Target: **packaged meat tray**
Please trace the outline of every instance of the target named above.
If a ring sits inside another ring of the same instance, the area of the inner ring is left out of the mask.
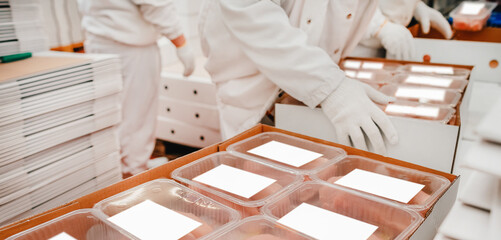
[[[389,96],[394,97],[398,100],[417,102],[421,103],[455,107],[461,98],[461,94],[459,92],[451,90],[439,88],[423,87],[414,86],[392,85],[387,85],[382,87],[379,91]]]
[[[371,60],[361,60],[347,59],[349,60],[344,60],[341,64],[341,68],[346,69],[358,70],[373,71],[387,71],[391,72],[396,70],[401,67],[401,64],[392,62],[383,62]]]
[[[406,64],[400,67],[399,70],[400,72],[416,74],[422,74],[436,76],[446,76],[458,79],[466,80],[469,76],[471,71],[469,69],[450,66],[436,66],[420,64],[416,64]]]
[[[428,211],[451,184],[449,180],[441,176],[404,167],[390,164],[359,156],[348,156],[348,157],[333,164],[327,166],[316,174],[312,176],[313,179],[327,182],[328,184],[341,186],[360,191],[375,197],[379,197],[407,207],[420,213],[424,216]]]
[[[22,240],[45,239],[94,239],[98,240],[113,239],[119,240],[136,239],[131,235],[106,221],[106,216],[95,209],[81,209],[64,215],[40,225],[7,238],[9,240]]]
[[[423,219],[418,213],[403,206],[352,190],[323,182],[311,181],[304,183],[264,206],[262,210],[264,214],[273,217],[279,223],[316,239],[366,239],[373,240],[408,239],[421,223]]]
[[[365,71],[349,70],[345,70],[345,74],[349,77],[360,81],[370,85],[377,89],[392,82],[392,74],[382,71]]]
[[[298,232],[281,225],[276,222],[276,220],[270,217],[262,215],[259,215],[246,218],[240,221],[240,222],[228,229],[223,230],[221,234],[216,235],[211,239],[218,240],[232,240],[236,239],[245,240],[314,240],[311,238]]]
[[[466,87],[468,83],[466,80],[459,79],[455,79],[451,77],[443,76],[433,76],[418,74],[414,74],[403,73],[395,75],[391,78],[391,82],[401,85],[409,85],[427,87],[433,87],[454,90],[459,92],[463,92]]]
[[[252,159],[259,162],[270,164],[274,164],[288,169],[301,175],[306,175],[315,171],[332,162],[334,162],[345,157],[346,153],[343,149],[334,147],[279,133],[273,132],[267,132],[258,134],[252,137],[228,146],[227,151],[235,155]]]
[[[98,202],[94,207],[106,215],[109,221],[124,229],[133,235],[141,239],[148,239],[149,236],[162,235],[173,238],[178,237],[179,239],[186,240],[204,238],[221,229],[237,222],[240,218],[240,214],[236,211],[230,208],[186,187],[172,180],[162,179],[158,179],[143,184]]]
[[[260,208],[275,197],[303,181],[303,177],[287,169],[276,166],[272,164],[267,164],[231,154],[227,152],[218,152],[205,157],[183,166],[173,171],[171,176],[191,188],[199,192],[240,212],[243,217],[251,216],[260,214]]]
[[[413,102],[396,101],[398,102],[386,104],[388,105],[379,105],[382,110],[388,115],[402,117],[413,118],[425,120],[436,121],[445,124],[449,122],[454,115],[456,109],[446,106],[440,106],[436,105],[424,104]]]
[[[494,2],[474,1],[464,1],[457,7],[451,11],[450,15],[453,20],[452,27],[457,30],[470,31],[481,31],[486,24],[492,12],[497,5],[498,4]]]

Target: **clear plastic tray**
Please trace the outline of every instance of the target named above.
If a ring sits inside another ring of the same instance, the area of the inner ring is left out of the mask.
[[[99,210],[109,217],[113,216],[138,204],[146,200],[150,200],[165,207],[177,212],[186,214],[193,215],[193,219],[204,224],[200,228],[207,226],[213,231],[207,232],[198,231],[196,236],[202,234],[206,236],[223,228],[235,223],[240,219],[240,215],[234,210],[184,186],[172,180],[162,179],[158,179],[143,184],[103,200],[95,204],[94,208]],[[196,228],[192,233],[198,230]]]
[[[341,68],[344,69],[364,70],[369,71],[388,71],[390,72],[395,71],[402,66],[402,64],[391,62],[386,62],[370,60],[366,60],[346,59],[348,60],[344,60],[341,64]]]
[[[305,240],[314,239],[310,237],[288,228],[277,223],[276,220],[270,217],[262,215],[258,215],[260,216],[255,216],[246,218],[240,221],[240,222],[228,229],[225,229],[221,234],[217,234],[211,239],[218,240],[232,240],[236,239],[249,240]]]
[[[280,133],[272,132],[265,132],[228,146],[227,151],[238,156],[247,157],[260,162],[274,164],[291,170],[299,174],[306,175],[319,169],[333,161],[336,161],[345,157],[346,153],[343,149],[317,143],[303,139]],[[298,167],[253,154],[248,152],[250,150],[263,145],[272,141],[275,141],[324,155],[310,162]]]
[[[370,85],[377,89],[392,82],[392,74],[388,72],[382,71],[365,71],[349,70],[345,70],[345,74],[349,77],[360,81]]]
[[[303,203],[306,203],[351,218],[374,225],[379,227],[369,239],[378,239],[382,240],[391,239],[408,239],[418,227],[422,221],[422,217],[416,212],[405,207],[348,189],[328,184],[324,182],[310,181],[303,184],[283,195],[278,199],[265,205],[262,209],[263,213],[276,219],[280,219],[287,214]],[[315,221],[315,219],[307,219],[304,221]],[[332,239],[335,239],[335,232]]]
[[[483,29],[487,22],[492,12],[497,5],[498,4],[494,2],[490,2],[476,1],[475,2],[469,1],[464,1],[457,7],[451,11],[450,15],[453,19],[453,23],[452,25],[454,29],[466,31],[479,31]]]
[[[258,215],[260,207],[271,200],[277,195],[285,191],[302,182],[303,178],[292,171],[269,164],[260,163],[253,160],[233,155],[227,152],[217,152],[174,170],[171,175],[175,179],[187,185],[191,188],[224,204],[239,211],[243,217]],[[192,179],[221,165],[225,165],[263,176],[277,180],[277,181],[248,199],[244,197],[213,187],[203,184]]]
[[[417,102],[421,103],[447,106],[454,107],[456,106],[461,98],[461,94],[457,91],[439,88],[433,88],[425,87],[396,85],[392,84],[393,85],[387,85],[380,88],[379,91],[389,96],[394,97],[398,100]]]
[[[117,227],[106,221],[106,216],[95,209],[83,209],[75,211],[69,213],[47,222],[7,238],[7,240],[15,240],[48,239],[63,233],[63,232],[76,239],[91,239],[98,240],[115,239],[119,240],[126,239],[137,239]]]
[[[447,106],[443,106],[424,104],[413,102],[399,101],[385,105],[379,105],[382,110],[387,114],[393,116],[413,118],[425,120],[436,121],[443,123],[448,123],[454,115],[455,109]]]
[[[316,180],[321,180],[332,184],[340,178],[357,169],[363,170],[416,183],[421,184],[426,186],[417,195],[406,204],[397,201],[386,199],[393,202],[404,205],[424,215],[434,204],[443,193],[451,184],[449,180],[441,176],[408,168],[403,167],[390,164],[359,156],[348,156],[348,157],[336,163],[329,165],[311,177]],[[376,196],[369,193],[365,193],[372,196]]]
[[[460,79],[455,79],[450,77],[444,76],[431,76],[427,75],[415,74],[402,73],[395,75],[392,79],[391,77],[391,82],[402,85],[409,85],[427,87],[433,87],[449,89],[454,90],[459,92],[463,92],[467,85],[468,81]]]
[[[417,74],[431,75],[444,76],[452,77],[452,78],[465,80],[469,77],[471,70],[464,68],[455,67],[451,66],[439,66],[419,64],[405,64],[400,67],[399,70],[401,72]]]

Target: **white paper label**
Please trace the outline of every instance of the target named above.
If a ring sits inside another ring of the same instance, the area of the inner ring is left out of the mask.
[[[345,240],[366,240],[376,231],[378,227],[361,221],[338,214],[312,205],[305,203],[303,203],[277,221],[284,225],[310,236],[317,239],[324,240],[340,239]]]
[[[348,70],[345,71],[346,76],[353,78],[356,78],[357,72]]]
[[[356,78],[361,79],[372,79],[373,75],[373,73],[371,72],[358,72],[357,76],[356,77]]]
[[[133,235],[143,240],[156,240],[161,239],[176,240],[184,236],[202,225],[202,224],[188,217],[148,200],[143,201],[143,202],[132,207],[109,218],[108,220],[127,231]]]
[[[362,64],[362,68],[364,69],[368,69],[377,70],[383,69],[384,64],[383,63],[375,62],[365,62]]]
[[[76,240],[78,239],[74,238],[68,234],[64,232],[61,233],[53,237],[48,239],[49,240]]]
[[[225,165],[221,165],[196,177],[193,180],[237,195],[248,199],[277,181],[276,180],[229,166]]]
[[[415,84],[426,85],[438,87],[442,87],[446,88],[448,87],[452,84],[453,80],[449,78],[445,78],[426,76],[422,76],[410,75],[405,79],[404,83]]]
[[[300,167],[324,155],[319,153],[318,153],[279,142],[275,141],[271,141],[267,143],[247,151],[250,153],[289,165],[296,167]]]
[[[353,171],[336,181],[336,184],[355,189],[400,202],[407,203],[419,193],[423,189],[424,185],[411,182],[404,180],[383,175],[359,169],[354,169]]]
[[[439,101],[444,101],[445,97],[446,91],[442,89],[422,88],[399,87],[396,92],[394,96],[404,98],[425,99]]]
[[[348,60],[343,62],[343,66],[346,68],[357,69],[359,69],[362,63],[359,61]]]
[[[411,67],[411,71],[414,72],[427,73],[446,74],[450,75],[454,74],[454,71],[452,67],[448,67],[430,66],[426,66],[414,65],[412,66]]]
[[[439,110],[441,110],[437,107],[420,106],[412,107],[414,106],[409,106],[393,104],[389,104],[388,106],[387,104],[385,111],[389,113],[407,114],[417,116],[428,117],[433,118],[437,118],[439,114]]]
[[[485,7],[485,3],[471,2],[464,2],[460,12],[460,14],[469,15],[478,15],[483,8]]]

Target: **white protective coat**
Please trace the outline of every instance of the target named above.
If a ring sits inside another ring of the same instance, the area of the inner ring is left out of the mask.
[[[136,174],[146,169],[146,164],[149,159],[154,147],[158,96],[158,89],[160,78],[161,68],[159,48],[156,43],[159,37],[163,35],[172,40],[182,35],[181,27],[177,18],[172,2],[168,0],[79,0],[80,8],[83,14],[82,25],[86,32],[85,51],[91,53],[108,53],[119,54],[122,61],[122,72],[124,83],[122,94],[122,108],[123,120],[119,127],[119,136],[121,144],[122,172]]]
[[[333,92],[345,77],[344,73],[337,65],[340,59],[346,56],[359,42],[366,30],[377,31],[377,24],[370,22],[378,1],[366,0],[250,0],[207,0],[202,8],[200,19],[201,42],[204,53],[208,58],[206,67],[217,87],[218,104],[220,112],[223,138],[229,138],[258,123],[277,96],[279,88],[312,108],[321,103],[329,94]]]

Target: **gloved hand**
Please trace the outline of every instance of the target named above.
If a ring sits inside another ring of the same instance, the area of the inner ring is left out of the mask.
[[[420,0],[414,11],[414,16],[421,25],[422,32],[426,34],[430,32],[430,26],[438,30],[446,39],[450,39],[452,36],[452,32],[451,27],[448,22],[442,14],[438,11],[428,6]]]
[[[182,46],[176,48],[176,53],[177,55],[179,60],[180,60],[184,67],[184,71],[183,76],[187,76],[191,75],[194,71],[195,67],[195,60],[194,55],[191,49],[187,43]]]
[[[381,43],[387,52],[387,58],[391,58],[401,60],[410,60],[414,58],[415,54],[415,49],[413,40],[413,36],[407,28],[401,25],[388,21],[386,22],[379,32],[376,37],[381,41]]]
[[[368,149],[363,132],[367,135],[374,151],[379,154],[386,154],[386,148],[380,129],[384,134],[391,144],[396,144],[398,140],[397,132],[393,125],[385,113],[373,103],[386,104],[394,100],[394,99],[379,92],[368,85],[346,77],[335,91],[328,96],[321,104],[322,110],[334,126],[339,143],[350,146],[350,138],[355,148],[366,150]]]

